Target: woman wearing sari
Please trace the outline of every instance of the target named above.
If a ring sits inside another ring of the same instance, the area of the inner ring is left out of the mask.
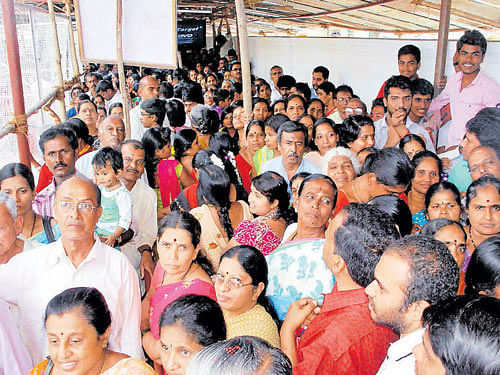
[[[62,374],[85,375],[155,375],[154,370],[144,362],[135,358],[131,358],[124,354],[112,351],[107,348],[110,333],[111,321],[111,315],[105,300],[101,293],[96,288],[79,287],[68,289],[57,295],[49,302],[45,311],[45,328],[47,333],[49,357],[35,366],[31,371],[30,375],[51,375]]]
[[[18,163],[11,163],[4,166],[0,171],[0,190],[5,193],[11,196],[16,203],[17,210],[17,214],[23,218],[23,226],[19,236],[24,242],[24,251],[29,250],[41,244],[47,244],[56,240],[60,237],[60,230],[54,219],[49,217],[43,217],[35,213],[32,208],[32,201],[34,197],[34,178],[32,173],[24,164]]]
[[[159,261],[156,267],[151,283],[151,288],[142,303],[142,318],[141,329],[143,333],[143,347],[150,358],[158,364],[161,364],[159,338],[160,340],[160,319],[163,312],[168,305],[180,297],[189,294],[205,295],[215,300],[215,291],[210,278],[211,270],[207,260],[203,258],[199,252],[201,229],[200,223],[189,213],[182,211],[176,211],[164,217],[160,222],[158,233],[158,247]]]
[[[266,257],[269,268],[269,282],[267,294],[277,313],[279,319],[283,320],[291,303],[303,297],[310,297],[316,299],[322,299],[322,293],[328,293],[328,288],[333,289],[334,278],[323,261],[322,250],[325,239],[326,224],[333,215],[335,207],[337,192],[335,185],[329,177],[321,174],[312,174],[304,179],[299,189],[297,204],[298,219],[296,229],[287,230],[280,246]]]

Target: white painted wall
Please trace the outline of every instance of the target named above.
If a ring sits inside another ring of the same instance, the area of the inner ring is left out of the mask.
[[[322,38],[294,38],[250,37],[249,42],[250,59],[255,76],[264,78],[270,83],[269,70],[274,65],[280,65],[286,74],[294,76],[297,81],[311,83],[312,70],[319,65],[325,65],[330,71],[330,79],[335,85],[346,84],[350,85],[358,96],[370,107],[372,99],[376,96],[383,82],[393,74],[398,74],[397,59],[397,52],[400,47],[407,44],[413,44],[419,47],[422,53],[422,59],[419,76],[433,82],[437,41],[370,39]],[[488,46],[485,60],[481,68],[500,85],[500,42],[490,42]],[[446,75],[453,74],[452,58],[456,47],[456,41],[450,41],[448,47]]]

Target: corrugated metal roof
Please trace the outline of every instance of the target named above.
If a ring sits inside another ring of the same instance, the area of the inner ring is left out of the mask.
[[[245,0],[248,34],[252,36],[322,36],[389,37],[400,36],[405,38],[436,39],[438,33],[441,1],[437,0]],[[466,29],[479,29],[490,40],[500,40],[500,0],[452,0],[450,26],[450,38],[459,37]],[[219,20],[223,17],[229,18],[232,30],[236,34],[235,5],[233,0],[178,0],[178,19],[191,18],[206,18],[209,25],[207,29],[209,36],[212,31],[211,23],[215,20],[218,26]],[[30,1],[25,0],[21,3],[28,3],[37,7],[46,8],[46,0]],[[56,1],[55,3],[59,10],[63,10],[64,2]]]
[[[265,35],[274,36],[279,35],[330,36],[334,35],[349,36],[361,36],[358,32],[370,33],[370,37],[413,36],[419,38],[437,38],[441,4],[440,0],[289,0],[245,0],[248,31],[249,35]],[[467,29],[479,29],[491,40],[500,40],[500,0],[452,0],[450,31],[452,38],[455,32],[460,34]],[[234,15],[234,2],[222,0],[210,1],[178,0],[179,16],[184,17],[190,16],[217,19],[228,13]]]

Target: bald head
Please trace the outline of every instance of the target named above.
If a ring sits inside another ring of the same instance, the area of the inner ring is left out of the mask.
[[[139,83],[138,93],[142,101],[153,98],[159,98],[159,81],[152,76],[146,76],[141,79]]]
[[[73,198],[80,199],[85,198],[85,199],[89,198],[98,208],[101,204],[101,193],[97,185],[90,180],[84,177],[74,176],[66,180],[56,187],[56,200],[58,200],[62,197],[69,194],[77,195]],[[77,190],[73,189],[77,186],[87,193],[83,194],[78,194]]]
[[[110,115],[103,120],[99,125],[98,130],[98,136],[102,147],[110,147],[116,150],[120,143],[124,141],[125,137],[125,126],[122,119],[116,115]]]

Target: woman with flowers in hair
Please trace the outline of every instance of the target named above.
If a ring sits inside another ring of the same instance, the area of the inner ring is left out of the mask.
[[[219,129],[220,125],[220,121],[218,113],[205,105],[198,104],[192,109],[190,113],[191,123],[193,128],[197,133],[198,142],[201,149],[207,149],[209,144],[210,137],[214,135]]]
[[[234,231],[241,221],[246,220],[251,220],[253,217],[248,205],[244,200],[233,201],[230,198],[231,186],[231,182],[227,173],[219,166],[213,164],[200,167],[198,171],[199,179],[198,177],[199,184],[197,193],[200,206],[190,211],[199,221],[202,227],[201,239],[200,243],[201,247],[200,251],[210,262],[215,270],[218,269],[220,258],[229,241],[233,236]],[[217,159],[222,163],[216,155],[212,154],[210,159]]]
[[[248,202],[248,191],[243,187],[242,178],[238,169],[235,156],[232,150],[232,144],[230,135],[223,132],[219,132],[211,137],[209,145],[210,145],[210,151],[213,151],[218,158],[214,157],[211,157],[212,161],[219,159],[222,161],[218,163],[214,162],[214,164],[219,166],[225,170],[229,177],[232,185],[233,185],[236,191],[236,200],[243,200]]]

